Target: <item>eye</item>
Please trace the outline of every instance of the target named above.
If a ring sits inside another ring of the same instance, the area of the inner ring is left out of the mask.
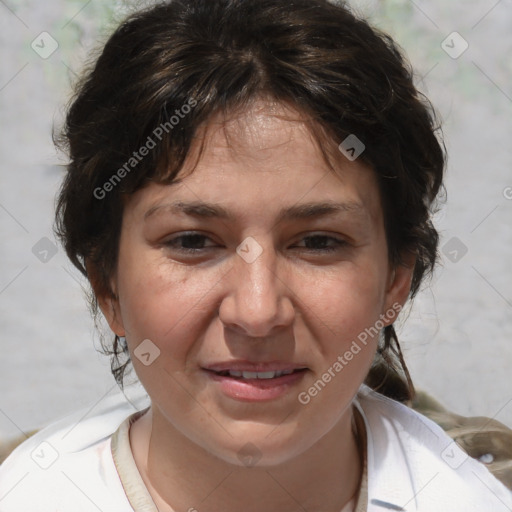
[[[210,238],[205,235],[198,233],[193,232],[182,234],[164,242],[164,246],[183,253],[192,254],[197,254],[211,248],[217,247]],[[212,242],[211,245],[204,245],[208,241]]]
[[[212,249],[219,247],[212,239],[203,234],[194,232],[180,234],[164,242],[164,246],[178,252],[186,254],[200,254]],[[340,250],[349,244],[345,240],[322,234],[316,234],[303,237],[297,244],[292,246],[292,248],[315,253],[331,253]]]
[[[296,245],[296,247],[310,251],[328,253],[333,252],[339,250],[348,245],[345,240],[336,238],[331,236],[320,234],[305,236],[301,241],[306,244],[303,246]]]

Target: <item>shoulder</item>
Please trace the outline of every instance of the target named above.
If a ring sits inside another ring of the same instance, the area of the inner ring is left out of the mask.
[[[0,467],[0,511],[5,512],[41,512],[73,510],[75,512],[98,510],[108,510],[114,512],[126,512],[132,510],[126,498],[112,458],[110,441],[112,435],[123,421],[137,410],[120,395],[106,399],[90,414],[85,411],[81,411],[55,423],[42,430],[17,447]]]
[[[413,410],[370,389],[366,386],[362,386],[355,402],[364,417],[367,431],[369,510],[382,511],[387,509],[378,504],[386,503],[398,506],[397,510],[417,511],[448,510],[466,512],[504,512],[512,510],[512,493],[488,471],[484,465],[469,457],[437,424]],[[370,507],[373,498],[374,508]]]

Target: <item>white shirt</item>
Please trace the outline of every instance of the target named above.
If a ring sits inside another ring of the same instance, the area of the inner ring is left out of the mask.
[[[155,506],[137,471],[132,457],[123,456],[120,472],[128,471],[139,476],[127,484],[127,478],[121,479],[112,451],[113,434],[127,437],[129,424],[126,420],[137,411],[121,395],[104,401],[93,416],[84,417],[82,412],[50,425],[20,445],[0,467],[0,512],[154,512]],[[363,417],[366,429],[367,445],[368,512],[404,511],[409,512],[512,512],[512,493],[488,471],[484,465],[468,457],[445,433],[439,426],[412,410],[371,390],[363,385],[354,402]],[[119,446],[114,436],[114,446]]]

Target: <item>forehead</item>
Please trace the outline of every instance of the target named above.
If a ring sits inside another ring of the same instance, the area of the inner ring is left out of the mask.
[[[223,211],[225,217],[231,213],[240,218],[252,211],[283,216],[283,206],[299,208],[301,204],[322,203],[342,203],[346,206],[337,209],[361,217],[366,216],[375,221],[380,222],[382,214],[376,179],[373,170],[361,161],[349,161],[339,151],[331,165],[312,132],[312,123],[308,123],[304,115],[287,105],[262,100],[254,102],[248,109],[228,116],[216,116],[199,130],[177,181],[170,185],[148,187],[136,193],[135,202],[139,208],[144,208],[144,216],[151,214],[165,204],[184,202],[202,202],[227,206],[216,210]],[[336,148],[337,143],[333,140],[329,149]]]
[[[207,164],[221,164],[227,161],[234,161],[247,164],[253,170],[265,170],[278,169],[285,161],[302,160],[304,164],[318,167],[320,160],[326,160],[323,152],[316,141],[307,117],[292,106],[274,101],[255,99],[246,109],[226,114],[217,114],[202,127],[197,135],[197,142],[191,149],[188,160],[182,170],[182,174],[192,170],[193,156],[202,168]],[[324,161],[320,165],[323,169],[328,167],[328,162]],[[268,165],[267,159],[273,159],[274,165]]]

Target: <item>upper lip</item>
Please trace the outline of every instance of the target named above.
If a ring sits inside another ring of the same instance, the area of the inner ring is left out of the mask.
[[[214,363],[203,366],[204,369],[211,371],[217,372],[230,371],[228,370],[237,371],[265,372],[274,371],[278,372],[281,371],[292,371],[302,369],[307,369],[307,365],[280,361],[266,362],[255,362],[240,360],[233,360]]]

